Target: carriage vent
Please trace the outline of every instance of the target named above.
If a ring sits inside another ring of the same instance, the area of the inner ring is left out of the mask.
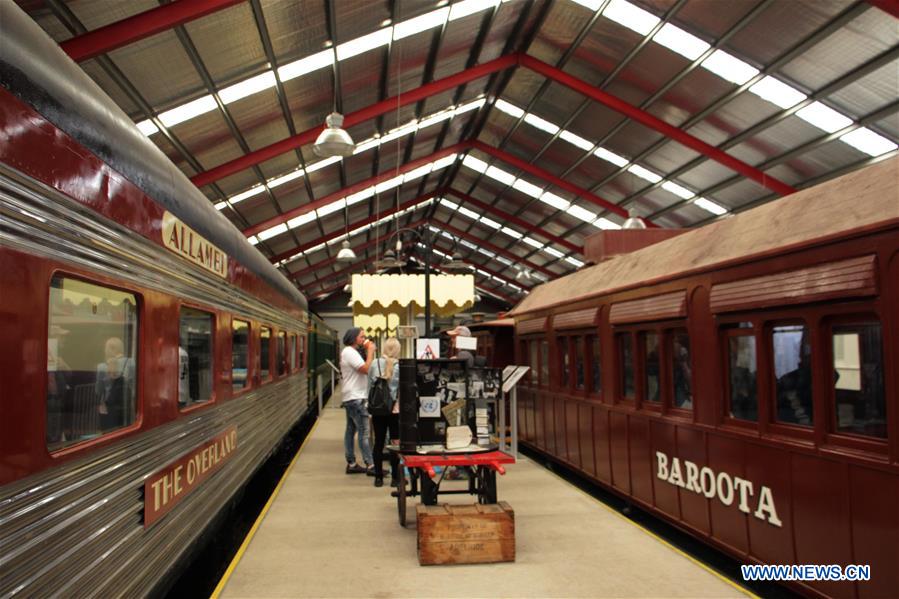
[[[686,291],[678,291],[671,293],[613,304],[610,313],[610,324],[621,324],[626,323],[681,318],[686,316]]]
[[[541,318],[526,320],[518,322],[516,328],[516,332],[519,334],[526,334],[546,331],[548,318],[546,317]]]
[[[553,317],[553,329],[564,329],[585,328],[595,326],[599,308],[590,308],[581,310],[558,314]]]
[[[829,263],[809,268],[783,272],[712,286],[710,301],[713,313],[717,313],[749,308],[761,308],[842,298],[874,295],[878,292],[876,276],[876,258],[873,254],[861,257]]]

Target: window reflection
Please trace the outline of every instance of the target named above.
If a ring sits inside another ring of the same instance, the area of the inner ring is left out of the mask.
[[[811,361],[811,346],[807,329],[802,325],[774,326],[772,333],[772,342],[776,387],[776,415],[778,421],[806,426],[811,426],[813,422]]]
[[[881,327],[879,322],[864,323],[834,326],[832,331],[834,396],[836,407],[836,427],[838,431],[882,438],[887,436],[887,424],[883,377]]]

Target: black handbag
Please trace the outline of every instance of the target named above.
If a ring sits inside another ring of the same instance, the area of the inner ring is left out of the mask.
[[[372,384],[369,390],[367,406],[368,412],[373,416],[385,416],[389,415],[391,406],[389,385],[389,381],[381,377],[380,362],[378,360],[378,367],[379,375]]]

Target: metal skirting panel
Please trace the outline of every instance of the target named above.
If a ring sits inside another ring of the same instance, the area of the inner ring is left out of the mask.
[[[279,444],[281,439],[309,408],[308,395],[302,372],[233,400],[123,440],[113,446],[0,489],[0,560],[4,573],[0,580],[0,596],[134,596],[147,594],[180,558],[211,520]],[[144,480],[230,426],[237,426],[237,449],[230,460],[159,521],[145,530],[142,519]]]

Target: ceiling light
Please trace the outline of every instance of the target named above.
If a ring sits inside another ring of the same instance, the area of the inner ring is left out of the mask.
[[[341,248],[337,255],[336,260],[339,262],[350,262],[355,261],[357,257],[353,249],[351,248],[348,240],[344,240]]]
[[[450,21],[456,20],[495,6],[498,4],[497,0],[462,0],[464,1],[454,3],[451,8],[449,18]]]
[[[536,128],[549,134],[554,135],[559,132],[560,128],[554,124],[534,114],[529,113],[524,116],[524,121]]]
[[[497,109],[515,118],[520,118],[524,116],[525,112],[520,108],[500,98],[499,97],[494,104]]]
[[[418,17],[406,20],[396,25],[393,32],[393,39],[398,40],[430,29],[441,25],[445,23],[450,10],[448,6],[424,14]]]
[[[784,109],[792,107],[805,99],[806,95],[800,92],[791,86],[786,84],[771,76],[766,76],[758,82],[751,86],[748,91]]]
[[[665,181],[661,187],[667,191],[683,199],[688,199],[692,198],[695,194],[691,191],[673,182],[669,181]]]
[[[515,182],[516,177],[510,173],[504,170],[494,166],[489,166],[486,170],[484,174],[506,185],[510,186]]]
[[[592,149],[594,145],[593,143],[581,137],[566,130],[562,130],[559,136],[562,139],[583,150],[588,151]]]
[[[455,252],[448,260],[441,264],[442,269],[448,272],[466,273],[471,271],[472,267],[463,261],[461,255]]]
[[[405,265],[405,261],[399,260],[392,250],[387,250],[384,255],[384,258],[380,260],[376,260],[374,264],[377,269],[385,269],[401,268]]]
[[[741,85],[745,83],[753,77],[758,74],[758,70],[745,62],[721,50],[717,50],[701,63],[702,67],[737,85]]]
[[[796,116],[817,127],[829,133],[835,132],[852,124],[852,120],[836,111],[821,103],[816,101],[798,111]]]
[[[556,258],[561,258],[565,255],[561,252],[552,247],[547,245],[547,246],[543,248],[543,251],[551,255]]]
[[[604,217],[601,217],[591,224],[596,227],[605,230],[613,230],[622,229],[621,225],[618,224]]]
[[[629,160],[621,156],[609,151],[604,148],[598,148],[592,153],[597,157],[603,160],[605,160],[617,166],[622,167],[628,164]]]
[[[342,129],[344,119],[342,115],[336,112],[333,112],[326,117],[326,128],[321,132],[313,146],[313,150],[316,155],[326,158],[337,157],[346,157],[352,155],[354,148],[354,144],[352,139],[346,131]]]
[[[544,191],[538,186],[519,178],[513,183],[512,187],[517,190],[530,196],[538,199]]]
[[[565,211],[570,215],[583,221],[587,222],[591,222],[595,220],[598,215],[593,212],[583,208],[580,206],[573,204]]]
[[[343,291],[346,293],[351,293],[352,291],[352,285],[351,283],[347,283],[343,288]]]
[[[718,216],[726,214],[727,210],[723,207],[718,204],[704,198],[700,197],[692,201],[701,208]]]
[[[581,268],[584,264],[585,263],[570,256],[565,258],[565,261],[571,264],[577,268]]]
[[[631,230],[636,229],[647,229],[646,225],[635,209],[631,208],[628,212],[628,217],[624,224],[622,228]]]
[[[887,152],[897,149],[897,145],[891,141],[876,133],[869,129],[862,127],[840,137],[840,140],[871,156],[878,156]]]
[[[283,223],[280,224],[260,232],[257,236],[259,240],[263,241],[273,237],[280,234],[288,231],[287,225]]]
[[[167,127],[171,127],[205,113],[215,110],[218,105],[212,95],[208,95],[198,99],[164,112],[159,115],[159,120]]]
[[[469,154],[464,157],[463,161],[463,165],[475,171],[480,173],[484,173],[488,167],[487,163]]]
[[[570,205],[570,203],[559,196],[550,192],[546,192],[541,195],[539,199],[543,202],[550,205],[559,210],[566,210]]]
[[[276,83],[276,79],[273,71],[268,71],[259,75],[249,78],[238,83],[225,88],[219,91],[219,96],[224,104],[229,104],[269,88],[275,87]]]
[[[637,176],[652,183],[656,183],[662,180],[662,177],[637,164],[631,164],[627,169],[628,171]]]

